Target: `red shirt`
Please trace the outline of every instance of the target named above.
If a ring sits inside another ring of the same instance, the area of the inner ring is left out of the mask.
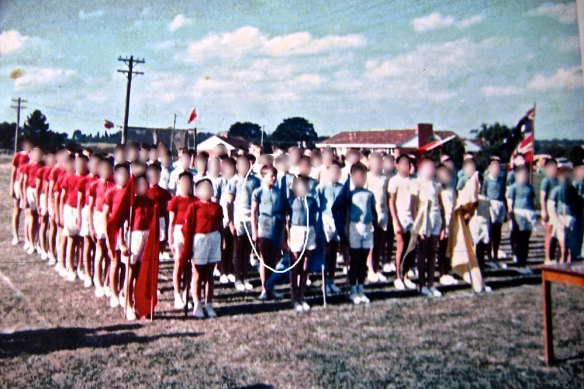
[[[104,205],[108,205],[110,214],[112,214],[119,206],[122,198],[123,192],[123,188],[120,188],[114,184],[115,185],[105,191],[104,201]]]
[[[83,177],[83,179],[79,181],[78,190],[82,195],[81,202],[82,207],[89,204],[90,188],[92,183],[100,179],[99,178],[98,176],[94,176],[90,174],[88,174]]]
[[[52,167],[48,166],[45,166],[37,170],[37,179],[40,180],[40,185],[41,185],[40,189],[41,193],[46,193],[46,192],[48,188],[48,178],[49,174],[51,171]]]
[[[79,184],[85,179],[86,175],[80,175],[76,174],[67,175],[65,180],[63,181],[62,188],[65,192],[65,200],[66,204],[76,209],[78,205]]]
[[[36,182],[38,171],[39,169],[43,168],[43,164],[38,162],[36,163],[31,162],[26,164],[21,167],[21,175],[27,175],[27,180],[24,186],[32,188],[36,188]]]
[[[167,209],[167,205],[169,201],[170,201],[172,197],[170,193],[166,190],[162,188],[157,184],[148,189],[146,196],[152,200],[158,206],[157,211],[157,217],[163,217]]]
[[[105,198],[106,192],[110,189],[116,187],[114,182],[111,178],[106,180],[99,179],[91,183],[89,190],[89,196],[94,198],[94,210],[101,212],[103,211],[103,207],[105,202]]]
[[[62,167],[55,165],[51,170],[49,174],[49,181],[53,181],[53,192],[60,192],[60,181],[62,177],[66,176],[65,170]]]
[[[150,225],[154,216],[155,216],[154,211],[155,205],[154,201],[144,195],[145,196],[135,196],[133,200],[132,211],[132,231],[145,231],[149,230]]]
[[[222,230],[222,223],[223,215],[222,208],[219,204],[210,201],[204,202],[197,200],[190,205],[185,218],[185,222],[192,226],[194,223],[195,229],[194,233],[202,233],[204,234]]]
[[[29,162],[29,156],[28,152],[22,151],[20,151],[14,155],[12,162],[12,166],[16,168],[18,168],[23,165]]]
[[[184,222],[187,210],[190,204],[194,202],[197,198],[193,196],[186,196],[179,195],[172,197],[168,204],[167,211],[175,213],[174,222],[175,225],[182,225]]]

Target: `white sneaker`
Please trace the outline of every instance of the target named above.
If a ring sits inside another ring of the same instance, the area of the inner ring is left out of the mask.
[[[432,287],[429,289],[433,297],[442,297],[442,293],[435,287]]]
[[[304,301],[302,301],[301,305],[304,312],[309,312],[311,309],[311,307]]]
[[[177,309],[184,309],[185,305],[184,301],[179,293],[175,293],[174,296],[174,308]]]
[[[31,255],[35,253],[36,250],[35,249],[33,246],[29,246],[26,252],[27,252],[27,254]]]
[[[43,252],[40,246],[38,244],[35,248],[35,250],[38,255],[42,255],[43,253]]]
[[[238,281],[235,282],[235,289],[240,292],[245,291],[246,288],[242,282],[238,280]]]
[[[294,305],[294,310],[299,313],[304,311],[302,304],[303,303],[297,302],[295,302]]]
[[[120,306],[124,307],[126,303],[126,296],[120,293],[120,295],[118,297],[119,300]]]
[[[219,279],[220,284],[227,284],[229,281],[227,275],[224,274],[220,276],[220,281]]]
[[[418,276],[418,272],[417,269],[410,269],[407,274],[405,278],[416,278]]]
[[[18,245],[19,243],[19,239],[17,237],[13,237],[12,241],[11,242],[12,245],[15,246],[13,245]]]
[[[30,247],[28,242],[26,240],[25,243],[23,245],[23,249],[24,251],[28,251],[28,250]]]
[[[395,263],[391,262],[393,263],[388,263],[384,264],[383,268],[383,272],[385,273],[389,273],[394,272],[396,271],[396,267]]]
[[[507,253],[505,251],[501,250],[499,250],[498,253],[498,258],[501,259],[506,259],[507,257]]]
[[[112,308],[116,308],[120,306],[120,304],[119,299],[115,296],[112,295],[110,298],[110,307]]]
[[[364,291],[364,287],[363,285],[359,285],[358,287],[358,291],[360,302],[361,303],[365,304],[369,304],[370,303],[370,299],[365,295]]]
[[[215,267],[213,274],[214,277],[218,278],[222,275],[221,274],[219,270],[218,267]]]
[[[404,284],[407,289],[412,290],[413,290],[417,288],[416,284],[412,282],[409,278],[405,278],[404,280]]]
[[[331,280],[329,285],[330,291],[331,293],[336,294],[340,294],[342,292],[340,288],[335,284],[333,280]]]
[[[205,311],[207,315],[207,317],[212,318],[216,318],[217,316],[217,315],[213,309],[212,304],[206,304],[205,307]]]
[[[74,282],[76,280],[76,276],[74,272],[73,271],[69,271],[66,276],[66,280],[70,282]]]
[[[48,254],[44,251],[42,251],[40,255],[41,256],[41,260],[46,260],[44,261],[48,260]]]
[[[312,285],[312,282],[309,276],[308,278],[307,276],[306,285],[308,287]]]
[[[234,283],[236,280],[235,276],[232,274],[228,274],[227,277],[228,277],[228,281],[232,283]]]
[[[84,283],[84,287],[86,288],[90,288],[92,285],[93,287],[93,285],[92,281],[90,277],[85,277]]]
[[[484,285],[483,290],[486,293],[490,293],[492,292],[492,288],[486,285]]]
[[[452,276],[448,274],[441,276],[439,281],[441,285],[446,285],[444,286],[453,285],[457,285],[458,283],[458,281]]]
[[[349,293],[349,299],[356,305],[360,304],[361,300],[359,295],[358,292],[357,286],[352,286]]]
[[[105,293],[104,292],[104,288],[100,286],[96,286],[95,291],[95,295],[97,298],[101,298],[104,297]]]
[[[77,269],[76,275],[78,276],[76,277],[83,281],[85,280],[85,274],[80,270],[82,269]]]
[[[426,297],[431,297],[432,295],[432,293],[428,287],[423,287],[421,290],[420,294]]]
[[[375,283],[379,281],[378,276],[378,274],[373,272],[368,272],[367,279],[367,281],[371,283]]]
[[[246,281],[245,283],[244,281],[244,286],[245,290],[253,290],[253,285],[250,283]]]
[[[132,307],[128,307],[126,311],[126,320],[131,321],[137,320],[136,319],[136,315],[134,310]]]
[[[55,257],[51,255],[49,255],[48,261],[47,265],[50,266],[54,266],[57,262]]]
[[[377,274],[377,278],[378,282],[384,282],[382,283],[388,282],[388,278],[383,274],[380,272],[378,273]]]
[[[111,288],[108,286],[106,286],[102,289],[104,289],[104,293],[105,297],[111,297],[112,293],[111,292]]]
[[[394,281],[394,285],[395,289],[400,290],[405,290],[406,288],[404,283],[401,279],[397,278]]]
[[[195,318],[200,319],[204,319],[205,317],[205,315],[202,304],[200,303],[195,303],[195,306],[193,312]]]

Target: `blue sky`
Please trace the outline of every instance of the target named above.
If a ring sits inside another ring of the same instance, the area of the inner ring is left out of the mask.
[[[412,128],[417,122],[431,122],[439,129],[451,129],[465,135],[485,121],[514,124],[533,103],[537,101],[536,137],[584,137],[584,100],[575,2],[507,0],[434,2],[430,1],[213,1],[92,1],[61,0],[47,1],[1,1],[0,11],[0,120],[14,121],[9,99],[19,96],[29,100],[27,113],[36,108],[43,110],[54,130],[70,132],[78,128],[88,132],[103,131],[104,118],[120,125],[123,121],[125,78],[115,70],[122,66],[116,58],[130,54],[147,59],[138,69],[146,73],[133,81],[130,125],[165,127],[172,125],[173,113],[178,114],[177,127],[185,127],[189,111],[196,105],[200,116],[199,128],[212,132],[225,131],[234,121],[254,121],[271,133],[283,118],[302,115],[313,122],[319,134],[331,135],[339,131],[378,128]]]

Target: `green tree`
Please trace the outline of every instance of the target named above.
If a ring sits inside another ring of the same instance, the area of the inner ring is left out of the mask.
[[[433,150],[430,153],[431,158],[438,162],[443,155],[448,155],[454,163],[459,170],[462,167],[463,157],[465,150],[465,148],[463,140],[457,136],[451,140],[447,142],[440,147]]]
[[[14,149],[14,136],[16,125],[16,123],[1,122],[0,125],[0,149]]]
[[[35,144],[47,149],[52,149],[67,142],[68,137],[66,133],[58,133],[51,130],[46,117],[40,110],[34,110],[27,118],[21,131],[23,135],[30,137]]]
[[[292,145],[300,142],[304,142],[311,147],[318,138],[318,136],[314,128],[313,124],[304,118],[300,117],[294,117],[292,118],[288,118],[278,125],[271,137],[272,143],[276,145]]]
[[[236,136],[244,138],[249,141],[254,142],[260,142],[262,135],[262,130],[260,125],[255,123],[249,122],[236,122],[230,126],[228,133],[231,136]],[[264,138],[266,135],[264,132]]]
[[[486,167],[491,156],[496,155],[500,157],[503,162],[507,163],[516,147],[519,140],[514,140],[510,139],[511,132],[511,128],[500,123],[488,124],[483,123],[478,130],[477,138],[480,140],[482,145],[481,149],[476,156],[477,165],[482,169]]]

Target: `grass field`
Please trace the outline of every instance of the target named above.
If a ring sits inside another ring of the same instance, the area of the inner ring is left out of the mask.
[[[202,388],[209,387],[234,388],[378,388],[435,387],[582,388],[584,380],[584,290],[559,286],[553,287],[556,355],[560,361],[553,367],[543,365],[542,308],[540,277],[520,275],[510,263],[509,269],[487,271],[487,283],[494,288],[491,294],[473,295],[467,286],[443,288],[444,298],[427,300],[409,292],[397,292],[389,284],[367,285],[372,302],[370,306],[351,306],[339,295],[324,310],[317,281],[309,290],[312,313],[299,315],[292,312],[288,302],[262,303],[257,301],[258,288],[252,293],[236,293],[232,287],[220,286],[216,289],[218,319],[197,321],[172,309],[170,277],[171,263],[162,263],[160,283],[163,292],[154,321],[124,322],[121,310],[110,310],[106,300],[93,298],[93,289],[83,289],[80,282],[66,283],[37,257],[27,256],[21,249],[10,245],[9,219],[11,206],[5,189],[0,198],[0,358],[0,388],[34,387],[95,388],[142,387]],[[542,251],[541,235],[537,235],[531,247],[533,263],[540,262]],[[0,169],[0,187],[8,188],[8,168],[4,164]]]

